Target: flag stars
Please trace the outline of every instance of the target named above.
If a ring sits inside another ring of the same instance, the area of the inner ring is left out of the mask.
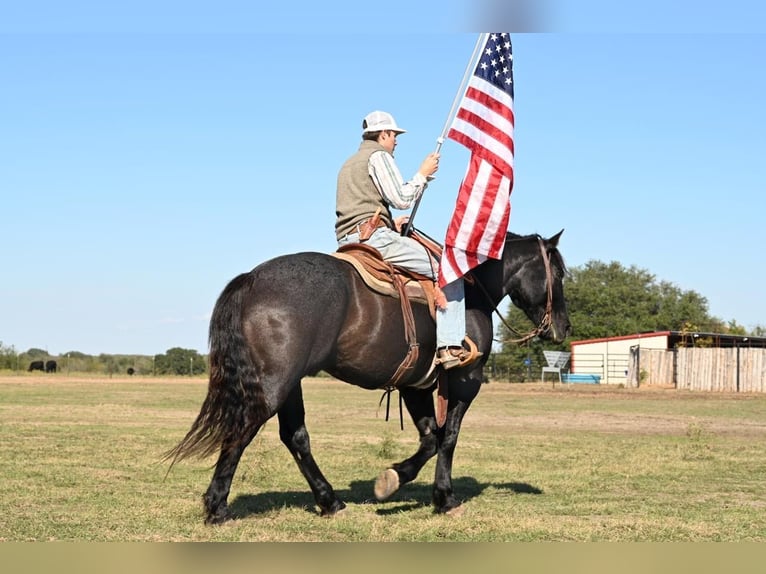
[[[474,74],[492,83],[498,88],[513,96],[513,74],[512,67],[513,61],[512,46],[509,33],[491,33],[482,49]]]

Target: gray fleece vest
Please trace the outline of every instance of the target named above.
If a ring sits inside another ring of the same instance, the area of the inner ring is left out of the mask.
[[[393,228],[393,220],[390,210],[369,175],[368,166],[369,156],[376,151],[387,151],[378,142],[363,140],[358,151],[346,161],[339,171],[337,182],[336,203],[336,237],[340,239],[346,235],[357,231],[356,226],[363,221],[373,216],[379,207],[381,219],[389,228]]]

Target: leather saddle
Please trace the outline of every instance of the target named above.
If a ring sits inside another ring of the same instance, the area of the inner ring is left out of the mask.
[[[433,280],[426,276],[393,265],[385,261],[378,250],[366,244],[360,243],[352,243],[342,246],[332,255],[349,263],[354,267],[365,284],[372,290],[383,295],[401,299],[405,301],[422,303],[428,306],[431,317],[435,320],[436,304],[442,302],[443,296]]]

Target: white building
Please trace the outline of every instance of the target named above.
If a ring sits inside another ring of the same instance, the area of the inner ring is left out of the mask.
[[[576,341],[571,343],[570,371],[574,374],[585,374],[601,376],[601,384],[627,384],[631,349],[673,350],[679,347],[694,347],[701,346],[717,348],[766,348],[766,338],[708,333],[694,333],[674,331],[656,331],[631,335]]]

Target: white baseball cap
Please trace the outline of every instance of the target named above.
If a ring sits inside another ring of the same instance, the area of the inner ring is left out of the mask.
[[[365,133],[389,130],[398,133],[406,133],[406,130],[399,128],[396,123],[392,115],[386,112],[380,111],[373,111],[364,118],[363,125],[363,134]]]

